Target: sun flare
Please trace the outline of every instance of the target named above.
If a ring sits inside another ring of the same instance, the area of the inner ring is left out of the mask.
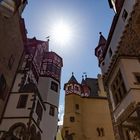
[[[65,23],[62,21],[58,23],[53,26],[52,31],[52,38],[54,38],[55,42],[62,44],[60,45],[65,45],[69,42],[72,37],[72,31],[69,25]]]

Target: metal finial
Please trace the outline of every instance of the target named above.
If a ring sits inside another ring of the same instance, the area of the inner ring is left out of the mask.
[[[50,36],[48,36],[46,38],[48,42],[50,40]]]
[[[99,32],[100,35],[102,35],[102,32]]]
[[[84,79],[84,76],[82,74],[82,79]]]
[[[72,77],[74,74],[74,72],[72,72]]]

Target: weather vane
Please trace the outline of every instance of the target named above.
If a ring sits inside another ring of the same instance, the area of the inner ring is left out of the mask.
[[[48,42],[50,40],[50,36],[48,36],[46,38]]]

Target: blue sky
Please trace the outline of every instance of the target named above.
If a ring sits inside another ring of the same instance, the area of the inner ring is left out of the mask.
[[[60,118],[63,113],[64,97],[63,85],[68,81],[71,76],[72,71],[77,79],[80,83],[81,81],[83,72],[86,72],[88,77],[92,77],[96,78],[98,73],[100,73],[100,69],[98,67],[98,63],[97,59],[94,54],[94,50],[98,43],[99,37],[99,31],[107,38],[110,27],[114,14],[113,10],[109,8],[108,0],[40,0],[42,1],[36,0],[29,1],[28,4],[23,14],[24,19],[25,17],[25,22],[28,33],[28,37],[34,37],[34,36],[38,39],[45,40],[46,37],[50,35],[50,50],[54,51],[60,55],[63,59],[64,66],[62,72],[61,88],[60,105],[61,111]],[[58,23],[61,19],[69,25],[73,31],[73,35],[70,41],[66,45],[62,45],[51,40],[51,30],[53,25]]]

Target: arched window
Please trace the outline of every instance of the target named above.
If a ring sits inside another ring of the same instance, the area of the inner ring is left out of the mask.
[[[68,87],[68,90],[72,90],[72,86],[70,84]]]
[[[74,88],[76,90],[74,91],[79,91],[79,88],[76,84]]]
[[[3,135],[1,140],[10,140],[8,139],[13,140],[17,140],[17,139],[21,140],[25,140],[26,138],[26,128],[25,124],[21,123],[17,123],[15,124],[10,127],[8,132],[7,132]]]
[[[97,130],[96,128],[98,136],[103,137],[101,136],[105,136],[104,130],[105,129],[101,127],[100,129],[98,126]]]

